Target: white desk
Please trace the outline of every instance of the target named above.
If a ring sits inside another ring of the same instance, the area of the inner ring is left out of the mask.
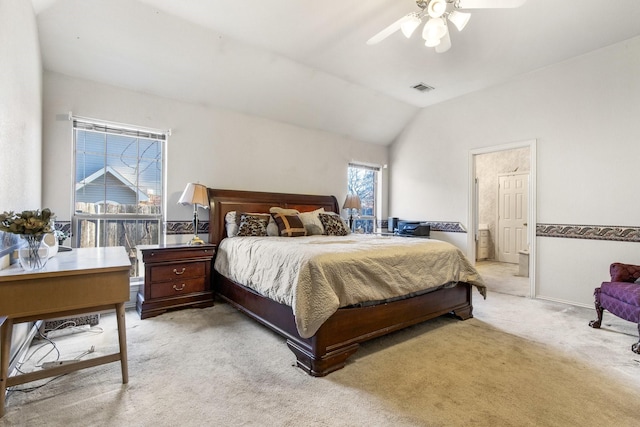
[[[123,383],[128,383],[127,347],[124,303],[129,300],[129,273],[131,265],[123,246],[108,248],[80,248],[58,254],[50,259],[44,269],[37,272],[26,272],[17,264],[0,271],[0,418],[4,415],[6,388],[13,386],[94,366],[120,361]],[[57,317],[61,317],[101,311],[115,309],[117,316],[119,343],[119,352],[112,354],[79,361],[75,363],[8,377],[8,370],[13,324]]]

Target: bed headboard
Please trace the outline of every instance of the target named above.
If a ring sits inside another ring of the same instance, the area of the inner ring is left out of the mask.
[[[296,209],[302,212],[311,211],[322,207],[327,211],[340,213],[338,202],[334,196],[305,195],[297,194],[275,193],[247,191],[213,189],[209,188],[208,193],[210,206],[209,237],[209,243],[219,244],[226,235],[225,222],[225,214],[231,211],[246,212],[263,212],[268,213],[270,207],[277,206],[284,208]]]

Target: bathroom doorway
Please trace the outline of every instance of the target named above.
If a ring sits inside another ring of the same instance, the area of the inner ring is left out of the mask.
[[[535,272],[532,268],[535,240],[535,140],[509,144],[472,151],[470,165],[472,181],[470,223],[473,227],[469,240],[469,253],[473,255],[477,268],[491,291],[529,297],[535,296]]]

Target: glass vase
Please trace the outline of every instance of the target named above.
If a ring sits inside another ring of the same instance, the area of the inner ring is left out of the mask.
[[[20,235],[25,242],[23,246],[18,249],[19,261],[22,268],[26,271],[37,271],[44,268],[49,258],[49,248],[43,241],[44,234],[39,235]]]

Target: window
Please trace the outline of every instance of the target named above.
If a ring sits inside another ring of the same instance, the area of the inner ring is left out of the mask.
[[[380,171],[380,167],[357,164],[350,163],[348,169],[348,189],[349,193],[358,195],[361,202],[361,206],[360,215],[355,218],[354,223],[354,230],[357,232],[371,233],[375,231],[376,227],[376,222],[378,183],[378,176]]]
[[[80,247],[95,247],[124,246],[132,262],[132,276],[137,276],[135,245],[159,243],[162,229],[164,184],[164,156],[167,133],[136,129],[122,125],[102,123],[73,117],[73,128],[75,171],[75,187],[73,193],[75,246]]]

